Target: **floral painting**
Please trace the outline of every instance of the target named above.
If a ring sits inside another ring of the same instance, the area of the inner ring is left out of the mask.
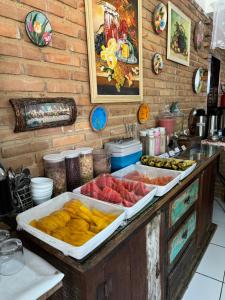
[[[130,101],[138,101],[142,100],[142,78],[141,27],[141,16],[140,1],[136,0],[109,0],[105,1],[99,0],[85,1],[86,8],[89,60],[90,79],[92,102],[96,103]]]
[[[168,2],[168,27],[167,50],[167,59],[177,62],[184,65],[189,66],[190,54],[190,48],[191,26],[191,20],[185,15],[175,6],[170,2]]]
[[[52,31],[51,26],[48,19],[47,18],[43,13],[36,11],[32,11],[26,16],[25,25],[26,31],[28,36],[34,44],[35,44],[41,47],[48,45],[51,40],[52,36]]]

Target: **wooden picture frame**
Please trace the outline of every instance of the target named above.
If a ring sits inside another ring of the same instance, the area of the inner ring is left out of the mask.
[[[168,5],[168,22],[167,45],[167,59],[171,60],[180,64],[187,66],[189,66],[190,62],[190,51],[191,29],[191,19],[189,18],[180,10],[173,4],[169,0]]]
[[[14,110],[16,119],[14,132],[20,132],[40,129],[44,128],[64,126],[73,124],[75,122],[77,115],[77,110],[75,100],[72,98],[65,98],[62,97],[58,98],[31,98],[11,99],[9,100]]]
[[[135,102],[143,100],[143,79],[142,56],[142,0],[131,0],[125,4],[122,0],[117,2],[117,7],[112,4],[115,3],[111,0],[104,1],[94,0],[85,0],[85,4],[87,31],[88,52],[91,99],[91,103]]]

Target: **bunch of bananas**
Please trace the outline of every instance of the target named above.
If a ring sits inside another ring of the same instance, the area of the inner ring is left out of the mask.
[[[95,208],[91,210],[81,202],[78,200],[71,200],[65,204],[62,209],[56,211],[38,220],[34,220],[30,222],[30,225],[56,238],[75,246],[80,246],[82,245],[110,224],[112,221],[118,217],[116,215],[104,213],[96,209]]]

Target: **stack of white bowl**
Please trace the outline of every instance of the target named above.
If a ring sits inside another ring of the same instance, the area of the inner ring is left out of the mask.
[[[50,199],[52,199],[51,198],[53,191],[53,180],[49,178],[43,177],[36,177],[31,179],[31,188],[32,198],[35,204],[37,205],[42,203]]]

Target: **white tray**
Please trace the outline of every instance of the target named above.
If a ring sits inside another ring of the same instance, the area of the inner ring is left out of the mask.
[[[24,212],[19,214],[17,217],[18,230],[22,229],[26,231],[55,248],[61,251],[66,255],[68,255],[77,259],[82,259],[96,248],[110,236],[123,222],[125,218],[125,211],[123,207],[119,207],[113,204],[104,202],[98,200],[94,201],[90,198],[83,195],[76,195],[70,192],[66,192],[54,198]],[[38,219],[47,215],[61,208],[67,202],[72,199],[78,199],[83,203],[90,208],[95,208],[104,212],[119,215],[113,222],[100,232],[84,244],[82,246],[76,247],[69,244],[53,237],[33,227],[28,224],[34,219]]]
[[[184,171],[176,171],[181,173],[181,175],[179,179],[181,181],[193,172],[194,168],[195,169],[197,165],[197,163],[195,163]],[[141,161],[139,161],[135,163],[137,164],[135,165],[149,167],[151,166],[143,165],[142,165]],[[162,168],[158,168],[156,169],[165,170],[169,170],[171,169]],[[176,170],[172,170],[170,171],[174,171]],[[156,168],[155,166],[154,168]]]
[[[132,218],[133,216],[141,210],[148,204],[151,202],[156,194],[157,188],[153,186],[149,187],[151,186],[145,184],[146,186],[151,188],[151,191],[146,195],[138,201],[131,207],[125,207],[121,205],[117,204],[114,204],[114,206],[122,208],[125,210],[125,218],[128,219]],[[73,193],[80,195],[81,195],[81,190],[82,186],[78,188],[74,190],[73,189]],[[90,198],[92,199],[95,201],[97,200],[94,198]],[[106,202],[104,201],[98,200],[104,203]],[[128,180],[127,180],[125,181],[130,181]]]
[[[124,177],[129,173],[133,171],[137,171],[145,175],[153,177],[168,176],[172,176],[175,178],[172,180],[167,184],[163,186],[156,185],[152,184],[145,184],[148,186],[153,187],[157,187],[156,196],[162,196],[171,190],[180,180],[181,172],[179,171],[170,170],[166,169],[162,169],[148,166],[140,165],[136,165],[134,164],[127,167],[112,173],[112,177],[113,176],[125,179]]]

